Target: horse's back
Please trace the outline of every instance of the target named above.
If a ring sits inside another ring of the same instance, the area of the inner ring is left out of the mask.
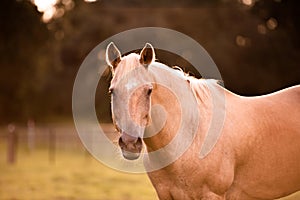
[[[280,108],[284,113],[288,113],[289,116],[298,116],[300,117],[300,85],[296,85],[296,86],[291,87],[281,90],[270,95],[270,98],[273,98],[274,100],[275,107],[277,107],[276,105],[278,105],[279,110]],[[300,119],[300,118],[298,118],[299,121]],[[296,123],[299,124],[300,126],[300,123]],[[290,117],[288,118],[291,119]]]
[[[300,120],[300,86],[298,85],[271,94],[253,98],[247,98],[243,104],[251,107],[250,112],[243,121],[247,121],[243,134],[247,136],[241,141],[240,148],[244,149],[244,153],[242,158],[243,164],[237,168],[236,175],[236,182],[242,190],[254,197],[261,198],[265,197],[272,198],[276,198],[300,190]]]
[[[296,101],[295,102],[299,108],[300,106],[300,85],[296,85],[298,86],[295,86],[288,88],[287,92],[290,94],[292,99]]]
[[[295,86],[280,90],[276,92],[262,96],[254,97],[249,105],[253,105],[254,114],[256,118],[265,118],[270,121],[270,124],[273,125],[272,122],[277,124],[285,127],[291,126],[298,129],[294,130],[298,132],[300,131],[300,91],[300,85]]]
[[[275,117],[277,114],[278,123],[283,125],[281,126],[283,126],[291,128],[300,135],[300,85],[290,87],[279,91],[274,93],[269,96],[270,101],[273,107],[272,108],[275,112]]]
[[[273,96],[277,98],[281,98],[288,99],[291,101],[295,101],[295,102],[300,108],[300,85],[295,85],[297,86],[288,87],[290,88],[283,89],[279,91],[272,93],[269,95],[270,97]],[[266,96],[268,96],[267,94]]]

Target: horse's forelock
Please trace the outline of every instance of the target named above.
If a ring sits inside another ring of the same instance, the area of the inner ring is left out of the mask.
[[[128,72],[132,70],[141,65],[139,61],[140,56],[139,55],[135,53],[132,53],[128,55],[123,57],[120,62],[117,68],[116,69],[113,79],[121,79],[121,77],[125,75]]]

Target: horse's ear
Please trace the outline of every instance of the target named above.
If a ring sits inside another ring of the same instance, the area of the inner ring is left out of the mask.
[[[146,44],[142,50],[140,54],[140,63],[144,65],[144,66],[148,66],[154,59],[155,61],[155,54],[154,49],[152,45],[148,43],[146,43]]]
[[[113,42],[109,43],[109,44],[106,49],[106,60],[107,64],[111,67],[112,72],[114,72],[114,71],[121,60],[121,54],[120,52]]]

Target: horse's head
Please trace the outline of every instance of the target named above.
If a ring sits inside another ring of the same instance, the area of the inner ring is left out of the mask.
[[[151,95],[153,87],[149,77],[148,67],[155,59],[155,55],[153,47],[147,43],[139,55],[134,53],[122,57],[120,52],[114,44],[110,43],[107,47],[106,52],[106,60],[112,71],[113,77],[109,91],[111,94],[111,104],[113,120],[117,130],[120,134],[119,143],[124,158],[131,160],[139,158],[142,147],[142,138],[146,127],[150,120],[150,115]]]

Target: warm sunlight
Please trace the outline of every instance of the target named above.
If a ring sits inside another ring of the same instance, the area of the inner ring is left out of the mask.
[[[58,0],[32,0],[32,1],[37,7],[38,11],[43,13],[42,20],[45,22],[49,22],[53,17],[56,11],[56,7],[55,6],[58,2]]]
[[[32,1],[37,7],[39,12],[45,12],[47,10],[52,8],[53,7],[57,4],[57,0],[32,0]]]
[[[244,5],[251,6],[255,3],[254,2],[253,0],[242,0],[242,2]]]

